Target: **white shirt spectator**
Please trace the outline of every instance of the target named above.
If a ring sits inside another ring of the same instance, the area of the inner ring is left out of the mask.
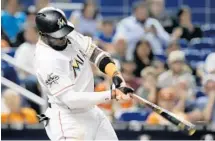
[[[26,43],[21,44],[18,48],[15,54],[15,56],[16,64],[24,68],[26,68],[32,72],[34,72],[34,68],[33,64],[34,60],[34,55],[36,47],[36,45],[35,44],[31,44],[27,42],[24,42]],[[21,78],[25,78],[27,75],[27,74],[20,72],[20,76]]]
[[[174,51],[170,53],[168,57],[168,64],[170,68],[169,70],[159,75],[158,80],[158,87],[162,88],[169,87],[176,85],[180,83],[185,83],[188,89],[188,96],[193,96],[195,94],[196,90],[196,85],[194,76],[189,72],[186,69],[185,59],[185,55],[184,52],[180,51]],[[182,67],[182,70],[180,72],[174,73],[173,64],[174,63],[178,61],[183,62],[183,64],[176,64],[181,67]]]
[[[117,26],[116,33],[114,38],[115,42],[116,40],[121,38],[125,39],[128,43],[128,47],[126,57],[127,59],[132,60],[133,58],[133,54],[136,43],[142,38],[145,38],[151,43],[153,52],[155,54],[163,54],[162,44],[167,44],[170,40],[170,36],[164,29],[160,23],[155,19],[151,18],[147,18],[146,22],[143,24],[142,24],[136,20],[137,19],[133,16],[130,16],[120,21]],[[157,33],[156,35],[152,33],[146,33],[145,30],[147,28],[151,28],[149,27],[154,26],[154,29],[155,27]]]
[[[5,99],[3,98],[1,98],[1,113],[9,113],[9,109],[5,103]]]
[[[101,22],[102,18],[102,16],[100,15],[96,16],[96,18],[94,19],[88,19],[84,17],[81,11],[74,11],[71,16],[71,17],[75,17],[75,18],[77,22],[78,23],[72,23],[76,25],[75,26],[76,31],[78,31],[83,34],[89,34],[93,36],[96,33],[97,29],[97,25],[98,25],[97,23]]]
[[[211,53],[211,55],[210,53],[206,59],[205,64],[205,69],[206,73],[211,73],[215,72],[215,53]]]

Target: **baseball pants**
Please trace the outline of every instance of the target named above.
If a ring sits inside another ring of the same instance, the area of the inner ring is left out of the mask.
[[[90,109],[85,109],[77,111],[75,109],[74,111],[55,105],[54,107],[54,105],[50,108],[48,108],[45,114],[49,119],[48,123],[45,127],[46,132],[51,141],[63,141],[84,140],[118,140],[118,139],[114,130],[111,124],[107,118],[101,110],[96,106]]]

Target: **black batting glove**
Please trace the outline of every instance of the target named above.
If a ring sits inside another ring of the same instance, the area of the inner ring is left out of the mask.
[[[125,86],[121,86],[123,82],[122,78],[120,78],[120,77],[116,75],[117,76],[113,76],[112,80],[114,85],[116,86],[114,87],[118,89],[125,94],[132,93],[134,93],[134,90],[132,88]]]

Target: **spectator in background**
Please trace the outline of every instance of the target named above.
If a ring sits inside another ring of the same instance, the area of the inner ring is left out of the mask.
[[[38,11],[43,8],[49,6],[49,4],[50,0],[34,0],[36,8],[36,11]]]
[[[12,66],[5,61],[2,60],[1,63],[1,75],[5,78],[19,85],[20,85],[20,80],[16,71],[13,66]],[[5,88],[6,87],[2,86],[2,90],[1,90],[2,92]]]
[[[36,44],[38,39],[38,35],[36,27],[36,25],[29,23],[25,26],[24,37],[26,41],[27,42],[25,42],[19,46],[15,54],[15,59],[17,64],[22,67],[25,68],[26,68],[31,72],[33,72],[33,64],[34,55],[36,47]],[[30,75],[23,72],[24,71],[19,71],[20,77],[21,79],[25,79],[25,78]]]
[[[135,62],[129,61],[126,61],[122,62],[121,70],[122,74],[122,75],[126,83],[127,84],[133,88],[133,89],[137,89],[138,88],[140,84],[138,83],[140,83],[138,78],[134,75],[134,71],[136,67],[134,63]]]
[[[85,35],[89,35],[94,36],[96,32],[101,25],[102,18],[96,5],[96,2],[93,0],[86,0],[84,3],[83,9],[80,11],[76,11],[72,12],[72,14],[70,18],[70,20],[74,25],[76,29],[76,30]]]
[[[157,77],[158,76],[164,72],[166,71],[166,67],[164,63],[163,62],[159,60],[154,60],[156,61],[153,61],[152,65],[155,69]]]
[[[174,28],[173,26],[174,31],[173,31],[174,33],[177,29],[179,31],[181,35],[180,38],[183,38],[188,40],[189,41],[194,38],[200,38],[204,35],[203,34],[200,27],[197,26],[192,23],[192,18],[190,8],[186,6],[180,8],[177,14],[177,18],[178,26]]]
[[[207,96],[205,97],[200,97],[197,101],[197,106],[202,110],[203,110],[202,116],[203,114],[203,120],[207,122],[210,122],[215,123],[215,75],[209,75],[205,77],[205,82],[203,82],[203,84],[205,88],[205,92]]]
[[[2,71],[1,75],[5,78],[19,85],[20,84],[20,80],[16,71],[13,66],[4,60],[2,58],[1,63],[1,73]],[[2,29],[1,27],[1,45],[2,57],[5,54],[10,56],[13,57],[14,57],[14,53],[15,51],[9,47],[11,47],[10,39],[9,41],[9,39]],[[1,90],[2,91],[6,88],[4,87],[6,86],[2,85]]]
[[[215,60],[215,53],[213,52],[214,53],[210,53],[207,57],[205,63],[205,69],[206,73],[208,73],[214,75],[215,75],[215,62],[214,64]]]
[[[36,116],[36,112],[32,109],[31,108],[23,107],[21,105],[21,99],[20,95],[16,92],[10,89],[8,89],[3,92],[2,97],[3,101],[6,106],[8,110],[7,112],[3,113],[1,113],[1,123],[4,124],[34,124],[38,123],[38,120]]]
[[[17,34],[19,33],[22,28],[23,24],[24,24],[25,20],[26,17],[24,12],[18,12],[19,5],[18,0],[9,0],[6,2],[6,6],[4,10],[2,11],[1,16],[1,25],[5,33],[9,38],[12,43],[14,43],[16,39]]]
[[[26,15],[27,15],[26,21],[27,23],[36,24],[35,21],[37,11],[35,6],[32,5],[28,7],[26,11]]]
[[[179,84],[177,83],[182,83],[182,85],[188,89],[189,89],[189,94],[186,96],[190,98],[194,98],[194,97],[196,86],[194,76],[192,75],[190,71],[187,70],[185,60],[185,56],[184,52],[180,51],[172,51],[168,57],[168,62],[169,70],[161,74],[158,78],[158,85],[161,89],[162,88],[173,86]]]
[[[146,66],[150,66],[154,58],[154,57],[151,46],[149,42],[150,41],[148,41],[144,39],[137,41],[136,47],[134,51],[134,60],[136,64],[136,68],[134,72],[135,76],[140,77],[140,73]]]
[[[26,15],[27,15],[25,24],[30,24],[35,25],[35,19],[37,11],[36,12],[36,7],[34,6],[29,6],[26,11]],[[26,41],[24,35],[24,30],[26,29],[21,30],[18,34],[17,34],[15,46],[17,47],[19,46]]]
[[[158,20],[151,18],[148,17],[147,4],[143,1],[139,1],[134,3],[133,8],[133,13],[132,15],[121,20],[118,24],[116,29],[116,33],[113,40],[117,41],[118,39],[122,39],[122,38],[127,42],[128,46],[126,54],[126,59],[131,60],[135,59],[134,58],[133,53],[134,52],[136,43],[143,37],[148,39],[152,46],[152,51],[153,49],[154,54],[163,54],[163,45],[165,45],[170,41],[172,37],[167,33],[159,22]]]
[[[215,53],[211,53],[206,59],[205,64],[205,69],[206,73],[203,77],[203,84],[205,96],[203,97],[198,98],[196,102],[197,108],[192,112],[190,112],[188,116],[191,121],[196,121],[203,120],[203,121],[215,123],[215,63],[214,65],[215,57]]]
[[[180,46],[177,41],[172,41],[172,43],[171,41],[166,49],[166,56],[168,57],[171,52],[175,51],[180,50]]]
[[[108,20],[104,20],[102,23],[101,31],[99,32],[98,33],[95,38],[96,38],[96,39],[98,46],[107,51],[110,53],[110,52],[114,52],[111,50],[113,50],[113,46],[112,44],[114,33],[114,26],[112,21]]]
[[[9,39],[1,27],[1,48],[3,49],[4,48],[5,49],[11,47],[12,45]]]
[[[149,0],[149,16],[156,19],[160,22],[163,27],[167,27],[172,25],[173,23],[171,22],[173,22],[170,17],[169,13],[166,12],[165,5],[165,0]]]
[[[211,74],[204,76],[204,79],[203,84],[204,88],[205,96],[201,97],[199,97],[196,101],[197,108],[193,111],[188,114],[188,118],[192,121],[194,122],[197,121],[204,121],[209,123],[210,122],[215,123],[215,76]]]
[[[113,53],[110,54],[120,62],[122,62],[126,60],[126,53],[127,47],[127,43],[125,39],[121,38],[122,39],[118,39],[118,40],[113,42],[114,48],[115,49]]]
[[[154,67],[149,66],[149,67],[144,68],[141,72],[141,82],[142,82],[140,87],[137,89],[136,93],[143,98],[148,100],[154,103],[156,102],[155,99],[156,101],[157,87],[157,75],[156,71]]]
[[[36,47],[36,44],[38,39],[38,35],[36,25],[29,23],[30,24],[26,24],[24,32],[24,37],[26,41],[18,47],[18,48],[15,54],[15,57],[14,57],[17,64],[22,67],[27,69],[34,74],[34,68],[33,70],[34,60],[34,55]],[[26,89],[34,93],[39,96],[41,96],[41,94],[38,83],[37,78],[33,75],[20,69],[18,69],[19,75]],[[29,101],[30,106],[36,110],[38,114],[39,112],[40,114],[40,108],[38,105],[31,101]]]

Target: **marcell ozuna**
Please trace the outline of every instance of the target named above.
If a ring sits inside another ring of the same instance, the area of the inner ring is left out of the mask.
[[[133,89],[127,86],[121,74],[117,69],[115,64],[107,53],[97,47],[92,41],[91,37],[84,36],[75,30],[73,25],[68,22],[62,10],[52,7],[46,7],[39,11],[36,16],[36,23],[40,36],[40,37],[36,45],[35,58],[35,70],[37,77],[42,89],[44,90],[48,97],[49,101],[49,107],[45,113],[45,114],[40,115],[40,120],[44,122],[45,128],[49,138],[53,141],[90,140],[118,140],[115,132],[109,121],[101,110],[96,105],[112,99],[122,100],[129,99],[133,93]],[[90,63],[94,63],[99,69],[107,75],[112,78],[115,88],[108,91],[100,92],[94,92],[94,81],[93,74]]]

